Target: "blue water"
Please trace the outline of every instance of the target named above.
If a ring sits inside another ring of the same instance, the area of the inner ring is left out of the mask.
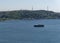
[[[48,20],[11,20],[7,21],[9,20],[2,22],[0,22],[0,43],[60,43],[60,20],[58,19],[59,20],[55,19],[52,19]],[[41,28],[40,27],[38,28],[39,27],[34,27],[32,26],[36,24],[43,24],[46,26]]]

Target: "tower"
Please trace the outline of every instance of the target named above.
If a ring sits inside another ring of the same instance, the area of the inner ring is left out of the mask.
[[[47,12],[49,10],[47,5]]]
[[[49,12],[48,7],[48,5],[47,8],[47,15],[49,15],[48,10]]]
[[[32,7],[32,12],[33,10],[33,5]]]

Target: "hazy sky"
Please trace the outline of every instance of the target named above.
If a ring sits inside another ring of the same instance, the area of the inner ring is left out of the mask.
[[[60,12],[60,0],[0,0],[0,11],[10,10],[14,10],[27,9],[31,10],[33,5],[33,9],[36,10],[46,10],[48,5],[48,9],[53,11]]]

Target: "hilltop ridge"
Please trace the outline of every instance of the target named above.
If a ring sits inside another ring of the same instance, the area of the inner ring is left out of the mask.
[[[3,19],[60,19],[60,13],[55,12],[51,11],[41,10],[17,10],[13,11],[0,11],[0,17],[1,21]]]

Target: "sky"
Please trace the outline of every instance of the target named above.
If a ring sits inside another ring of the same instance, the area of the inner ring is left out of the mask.
[[[47,10],[47,6],[48,8],[48,10],[51,11],[60,12],[60,0],[0,0],[0,11],[4,11],[17,10],[32,10],[32,6],[33,8],[33,10]]]

